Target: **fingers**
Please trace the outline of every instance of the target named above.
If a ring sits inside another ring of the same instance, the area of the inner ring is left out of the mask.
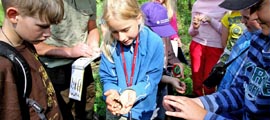
[[[136,92],[132,90],[132,91],[129,92],[128,97],[128,102],[127,107],[133,106],[134,102],[135,104],[136,98]]]
[[[119,112],[123,107],[123,106],[120,100],[119,93],[115,90],[109,90],[107,91],[103,94],[107,97],[106,99],[107,109],[114,115],[119,115],[120,112]]]
[[[181,94],[184,94],[186,90],[184,89],[176,89],[177,92]]]
[[[167,100],[163,100],[163,104],[162,102],[164,108],[166,109],[164,110],[170,111],[174,111],[174,108],[167,103],[169,101]]]
[[[107,91],[103,94],[107,97],[106,100],[106,104],[113,107],[114,109],[117,105],[117,101],[121,101],[119,99],[119,95],[117,91],[113,90],[109,90]]]
[[[76,48],[79,53],[80,54],[82,54],[80,56],[88,57],[99,56],[101,52],[100,48],[97,46],[93,46],[93,47],[88,45],[84,43],[79,43],[75,48],[76,51]]]
[[[91,47],[92,49],[92,51],[96,52],[100,52],[101,51],[99,47],[95,46],[97,47]]]
[[[181,87],[177,88],[176,87],[176,91],[181,94],[184,94],[186,90],[186,84],[184,82],[180,81],[179,82],[179,86]]]
[[[179,112],[166,111],[165,113],[166,115],[180,118],[183,118],[184,114],[185,113]]]
[[[109,90],[105,92],[104,95],[107,96],[111,95],[115,96],[119,93],[115,90]]]
[[[91,49],[92,54],[91,52],[92,56],[99,56],[101,53],[101,51],[99,47],[94,47],[92,48]]]
[[[128,113],[131,109],[136,100],[136,92],[133,90],[125,90],[121,95],[120,97],[119,93],[115,90],[109,90],[105,92],[104,95],[107,96],[106,100],[107,108],[113,115],[117,115],[124,114]]]
[[[136,92],[133,90],[125,90],[121,95],[120,97],[121,101],[125,108],[126,106],[126,108],[132,106],[133,106],[133,105],[136,100]]]
[[[171,106],[169,107],[174,108],[175,111],[169,110],[171,111],[166,111],[165,114],[169,116],[179,117],[181,118],[193,120],[203,119],[207,113],[207,111],[201,106],[196,102],[193,102],[197,99],[193,99],[182,96],[176,96],[166,95],[164,98],[163,102],[166,103],[166,106]]]
[[[177,98],[173,99],[174,95],[173,97],[167,96],[167,98],[165,95],[164,99],[164,102],[171,106],[173,108],[177,107],[177,104],[180,104],[176,101],[180,101],[178,99],[180,98]],[[166,97],[166,100],[165,98]]]
[[[186,90],[186,83],[181,81],[179,83],[182,89],[182,90]]]
[[[181,112],[184,107],[186,103],[184,101],[186,100],[181,98],[183,97],[181,97],[168,96],[166,97],[170,99],[164,99],[164,101],[163,101],[166,105],[167,106],[171,107],[170,108],[170,110],[168,111],[173,112]],[[174,99],[175,98],[177,99]]]
[[[165,95],[167,96],[164,96],[164,100],[175,101],[176,101],[180,103],[181,103],[181,101],[188,99],[189,99],[189,98],[181,96]]]
[[[77,50],[78,53],[76,54],[81,54],[78,56],[90,57],[91,56],[90,49],[88,45],[83,43],[79,43],[76,47],[75,45],[75,52]]]
[[[128,108],[123,107],[120,111],[119,113],[122,114],[126,114],[130,111],[132,107],[126,107]]]

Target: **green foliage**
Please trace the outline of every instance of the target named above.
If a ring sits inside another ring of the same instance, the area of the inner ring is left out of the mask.
[[[102,90],[102,86],[100,81],[100,77],[98,72],[99,70],[99,63],[98,61],[96,65],[93,65],[96,67],[92,67],[93,69],[93,75],[95,83],[95,92],[96,90],[95,94],[96,93],[95,95],[96,99],[95,97],[94,111],[100,116],[105,116],[106,112],[106,104],[103,99],[102,96],[103,98],[102,93],[103,93]]]
[[[0,10],[0,26],[2,26],[4,18],[4,13],[2,5],[2,3],[0,3],[0,7],[1,5]]]
[[[191,12],[192,4],[193,4],[195,0],[177,0],[177,5],[176,3],[177,8],[177,12],[178,28],[179,31],[178,32],[181,38],[181,40],[183,44],[182,49],[184,53],[188,60],[190,59],[189,48],[190,43],[191,39],[190,35],[188,34],[188,30],[190,25],[191,19]],[[187,86],[186,93],[183,95],[191,95],[192,93],[192,85],[191,70],[190,66],[185,65],[184,67],[184,71],[185,79],[181,79],[182,82],[183,80],[186,84]]]
[[[180,78],[180,82],[181,81],[185,82],[187,87],[186,91],[184,95],[191,95],[192,93],[192,83],[191,74],[191,70],[190,66],[184,65],[184,72],[185,78],[184,79]]]
[[[150,0],[138,0],[138,3],[141,4],[145,3],[146,2]]]
[[[192,2],[193,4],[195,0],[179,0],[177,2],[177,17],[179,30],[179,34],[181,37],[182,43],[186,44],[184,45],[189,45],[191,37],[189,36],[188,31],[190,23],[191,17],[191,12]],[[190,1],[190,3],[188,2]]]

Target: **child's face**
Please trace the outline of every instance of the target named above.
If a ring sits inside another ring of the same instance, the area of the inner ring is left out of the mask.
[[[26,17],[18,16],[17,19],[17,23],[15,29],[18,35],[23,39],[34,44],[37,43],[41,42],[47,39],[51,35],[50,28],[50,24],[42,21],[38,19],[32,17],[24,16]]]
[[[259,6],[256,13],[258,14],[252,14],[251,17],[258,17],[259,19],[258,21],[260,25],[262,28],[262,33],[265,35],[269,35],[270,33],[270,15],[269,17],[270,9],[270,1],[268,0],[264,0]]]
[[[246,10],[242,10],[240,11],[242,16],[241,22],[244,23],[247,28],[248,31],[253,32],[257,30],[261,29],[259,24],[256,20],[259,18],[250,18],[250,9],[244,9]],[[254,14],[256,13],[251,13]]]
[[[133,41],[137,36],[139,32],[139,28],[140,20],[138,19],[121,20],[118,20],[112,19],[114,20],[109,20],[108,23],[107,22],[109,28],[112,33],[112,36],[116,39],[123,44],[127,46],[132,44]]]

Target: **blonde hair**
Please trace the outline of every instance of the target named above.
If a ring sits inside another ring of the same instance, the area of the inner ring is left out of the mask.
[[[138,0],[105,0],[103,4],[103,12],[102,19],[104,20],[105,24],[108,23],[109,20],[125,20],[136,19],[140,16],[142,16],[142,12],[137,1]],[[110,62],[113,62],[112,55],[116,46],[117,40],[116,42],[112,36],[111,32],[108,28],[107,31],[104,36],[102,46],[101,44],[101,49],[103,53]],[[140,25],[140,31],[144,25],[143,24],[143,18]]]
[[[55,24],[60,22],[63,18],[64,14],[64,5],[62,0],[1,0],[4,12],[10,7],[14,7],[17,8],[21,16],[28,16],[37,18],[43,21],[47,22],[51,24]]]
[[[162,4],[167,10],[168,17],[171,21],[171,19],[175,13],[174,13],[176,10],[176,0],[164,0],[164,2]],[[149,0],[153,2],[156,0]]]

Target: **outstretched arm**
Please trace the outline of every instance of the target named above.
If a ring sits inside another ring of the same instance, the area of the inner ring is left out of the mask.
[[[163,104],[164,108],[168,111],[166,111],[166,115],[171,116],[182,118],[190,120],[198,120],[202,119],[206,116],[207,112],[203,107],[201,102],[200,101],[200,100],[193,99],[181,96],[174,96],[168,95],[164,97]]]

